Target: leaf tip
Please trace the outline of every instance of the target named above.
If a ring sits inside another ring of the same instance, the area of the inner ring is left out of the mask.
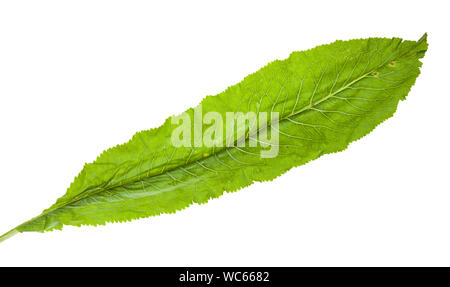
[[[427,35],[426,31],[421,38],[417,41],[417,46],[416,50],[418,54],[419,58],[422,58],[425,54],[428,48]]]
[[[424,41],[425,43],[427,40],[428,33],[426,31],[421,38],[420,38],[418,42]]]

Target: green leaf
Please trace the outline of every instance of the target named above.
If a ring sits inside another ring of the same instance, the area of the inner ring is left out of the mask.
[[[158,128],[136,133],[129,142],[104,151],[93,163],[86,164],[62,197],[38,216],[22,224],[0,237],[1,241],[19,232],[36,231],[40,232],[61,229],[65,225],[97,225],[109,222],[120,222],[167,213],[173,213],[195,203],[204,203],[227,192],[232,192],[247,186],[256,181],[270,181],[295,166],[304,164],[325,154],[342,151],[352,142],[364,136],[385,120],[393,115],[400,100],[404,100],[420,72],[421,61],[427,49],[426,34],[418,41],[404,41],[398,38],[371,38],[336,42],[300,52],[294,52],[285,60],[272,62],[216,96],[208,96],[201,102],[202,114],[213,111],[226,119],[227,112],[253,112],[259,115],[263,113],[278,112],[279,122],[271,117],[267,128],[254,128],[251,124],[236,127],[235,138],[224,137],[219,145],[211,147],[204,143],[193,147],[185,146],[175,147],[171,138],[178,125],[172,122],[173,116]],[[254,131],[265,133],[268,139],[276,133],[280,136],[277,144],[253,138]],[[276,157],[263,157],[261,153],[269,149],[278,150]],[[197,108],[186,110],[189,120],[195,121]],[[198,139],[194,137],[184,144],[195,144]],[[202,130],[206,131],[212,125],[202,123]],[[252,141],[257,141],[256,147],[250,145]],[[190,130],[195,135],[195,127]],[[244,136],[238,137],[243,130]]]

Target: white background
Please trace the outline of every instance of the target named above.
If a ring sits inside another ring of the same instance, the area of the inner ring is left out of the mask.
[[[196,105],[206,95],[218,93],[273,60],[286,58],[291,51],[307,49],[336,40],[378,36],[416,40],[428,31],[430,44],[421,74],[406,101],[401,103],[395,116],[343,152],[325,156],[306,165],[294,169],[270,183],[258,183],[238,192],[225,195],[202,206],[196,205],[178,213],[101,227],[67,227],[61,232],[20,234],[0,244],[0,266],[431,266],[450,265],[449,120],[449,8],[445,1],[291,1],[92,1],[0,1],[0,234],[40,213],[62,195],[85,162],[91,162],[105,149],[126,141],[137,131],[158,126],[169,116]]]

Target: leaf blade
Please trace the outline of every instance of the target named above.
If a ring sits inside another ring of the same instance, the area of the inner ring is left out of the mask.
[[[281,120],[278,129],[280,133],[279,156],[272,159],[257,157],[263,148],[248,148],[250,138],[246,138],[246,147],[218,148],[201,147],[195,148],[176,148],[170,145],[170,135],[174,128],[169,119],[159,128],[138,133],[127,143],[105,151],[95,162],[86,165],[69,188],[66,194],[42,214],[19,226],[11,233],[0,238],[5,238],[13,233],[29,231],[48,231],[61,228],[65,225],[97,225],[109,222],[124,221],[166,213],[172,213],[194,203],[203,203],[226,192],[232,192],[258,181],[272,180],[293,167],[304,164],[325,154],[343,150],[352,142],[367,134],[379,124],[394,114],[399,101],[405,99],[420,71],[422,58],[427,48],[426,35],[418,41],[403,41],[399,39],[374,38],[335,42],[306,51],[292,53],[287,60],[273,62],[216,96],[208,96],[201,103],[205,111],[217,111],[225,117],[226,112],[244,112],[279,111]],[[190,109],[186,112],[193,118],[194,110]],[[276,129],[270,126],[268,132]]]

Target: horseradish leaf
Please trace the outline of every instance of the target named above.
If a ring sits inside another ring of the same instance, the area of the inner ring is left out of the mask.
[[[178,116],[168,118],[161,127],[136,133],[130,141],[104,151],[94,162],[86,164],[62,197],[36,217],[18,226],[0,237],[0,242],[17,233],[31,231],[39,232],[62,229],[63,225],[102,225],[108,222],[120,222],[167,213],[173,213],[195,203],[204,203],[227,192],[233,192],[249,185],[256,181],[270,181],[294,167],[304,164],[325,154],[342,151],[352,142],[366,135],[382,122],[393,115],[400,100],[404,100],[420,72],[421,59],[427,50],[426,34],[418,41],[404,41],[398,38],[371,38],[336,42],[300,52],[294,52],[286,59],[272,62],[216,96],[206,96],[199,106]]]

